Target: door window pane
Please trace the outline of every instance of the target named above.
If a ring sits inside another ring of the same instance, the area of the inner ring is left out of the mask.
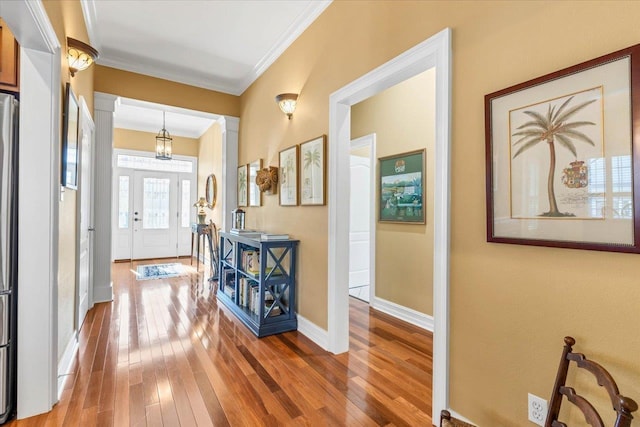
[[[129,229],[129,176],[120,176],[119,179],[118,218],[118,227],[121,229]]]
[[[191,207],[190,194],[190,190],[191,180],[182,180],[181,191],[182,191],[181,210],[181,227],[190,227],[190,217]]]
[[[170,179],[166,178],[144,178],[143,187],[143,229],[169,229],[169,209]]]

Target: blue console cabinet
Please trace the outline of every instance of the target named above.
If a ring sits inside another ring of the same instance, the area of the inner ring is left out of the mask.
[[[295,306],[296,296],[296,256],[298,240],[281,240],[261,241],[259,237],[251,237],[221,232],[219,251],[219,276],[217,298],[228,308],[255,334],[260,337],[298,329]]]

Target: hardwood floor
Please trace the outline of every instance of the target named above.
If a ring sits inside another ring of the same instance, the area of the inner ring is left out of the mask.
[[[113,264],[114,302],[96,305],[88,314],[80,334],[80,349],[60,401],[50,413],[10,423],[10,427],[55,426],[278,426],[285,425],[318,426],[431,426],[432,335],[427,332],[386,315],[370,311],[366,303],[350,298],[350,352],[336,356],[325,352],[299,332],[291,332],[259,339],[254,336],[223,306],[218,304],[210,284],[192,267],[188,276],[159,280],[137,281],[132,271],[138,263]],[[179,260],[188,266],[188,260]]]

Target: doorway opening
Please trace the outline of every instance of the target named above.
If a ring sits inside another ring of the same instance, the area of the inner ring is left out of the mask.
[[[165,258],[189,256],[191,248],[191,224],[196,216],[193,201],[197,199],[197,158],[187,156],[176,156],[171,160],[158,160],[153,157],[153,153],[117,149],[114,154],[115,160],[113,191],[114,210],[112,226],[113,260],[129,260]]]
[[[339,201],[349,199],[350,187],[342,184],[349,181],[349,143],[351,139],[351,106],[422,72],[435,68],[435,152],[434,205],[433,304],[434,326],[433,351],[433,419],[437,419],[439,412],[448,407],[448,334],[449,324],[448,301],[449,271],[449,221],[450,215],[449,190],[450,186],[449,165],[450,140],[451,66],[451,29],[446,29],[333,93],[330,98],[330,120],[329,139],[335,148],[329,152],[329,176],[335,178],[329,182],[328,273],[328,350],[334,353],[341,353],[349,350],[349,309],[348,283],[349,257],[343,256],[349,252],[349,229],[348,225],[350,206]]]

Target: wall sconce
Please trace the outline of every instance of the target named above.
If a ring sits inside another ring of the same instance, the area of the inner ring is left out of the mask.
[[[76,72],[84,70],[91,66],[99,56],[98,51],[89,45],[73,38],[67,37],[67,58],[71,76],[73,77]]]
[[[293,114],[296,108],[298,96],[298,94],[290,93],[283,93],[285,94],[280,94],[275,97],[276,101],[283,113],[287,115],[288,119],[291,120]]]
[[[156,137],[156,159],[165,160],[171,160],[172,156],[172,139],[169,133],[165,127],[165,113],[163,110],[163,126]]]

